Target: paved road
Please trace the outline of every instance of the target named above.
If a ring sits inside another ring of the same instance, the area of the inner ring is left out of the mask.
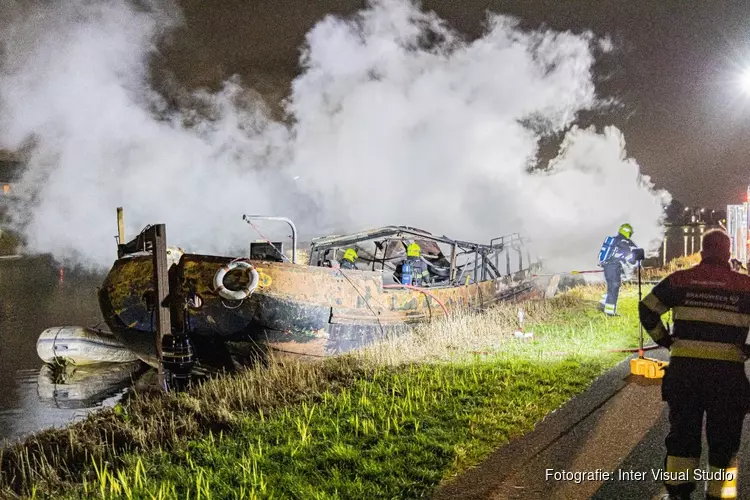
[[[575,398],[540,424],[528,435],[496,451],[480,466],[460,476],[436,492],[435,499],[545,499],[576,500],[590,498],[601,500],[657,499],[665,492],[660,481],[653,478],[652,473],[663,467],[664,439],[668,430],[666,405],[661,401],[659,381],[648,381],[640,377],[629,376],[629,364],[625,362],[595,382],[591,389]],[[592,479],[580,481],[547,479],[549,468],[554,472],[566,471],[593,474]],[[740,472],[740,498],[750,498],[750,461]],[[750,426],[747,420],[741,456],[749,456]],[[701,485],[693,498],[703,498]],[[665,351],[650,356],[666,359]],[[702,465],[706,467],[705,441]],[[611,474],[611,479],[604,481],[604,472]]]

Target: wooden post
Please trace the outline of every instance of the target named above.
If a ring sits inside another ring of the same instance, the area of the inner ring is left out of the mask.
[[[124,256],[123,252],[120,247],[126,243],[125,239],[124,222],[123,207],[117,207],[117,220],[118,232],[117,241],[118,245],[117,250],[117,254],[118,260]]]
[[[164,375],[162,345],[163,337],[171,334],[171,309],[169,301],[169,280],[166,237],[166,225],[158,224],[149,228],[147,238],[152,242],[153,278],[155,287],[156,309],[156,347],[159,363],[159,375],[160,383],[164,388]]]
[[[117,207],[117,214],[118,236],[118,244],[126,244],[125,237],[124,222],[123,207]]]

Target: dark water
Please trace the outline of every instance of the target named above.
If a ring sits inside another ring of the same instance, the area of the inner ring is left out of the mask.
[[[93,408],[114,404],[136,375],[142,371],[138,364],[68,368],[66,371],[53,373],[39,358],[36,351],[36,339],[44,329],[55,326],[93,326],[102,322],[96,296],[97,289],[105,276],[66,269],[61,284],[58,266],[45,257],[12,261],[0,259],[0,441],[15,440],[33,432],[52,426],[60,426],[82,417]]]

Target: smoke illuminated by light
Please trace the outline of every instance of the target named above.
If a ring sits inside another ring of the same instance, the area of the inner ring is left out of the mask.
[[[521,30],[514,19],[490,15],[485,36],[468,43],[434,14],[423,12],[406,0],[379,0],[350,20],[327,16],[310,30],[286,108],[292,125],[274,121],[259,98],[232,78],[219,93],[197,92],[192,97],[212,111],[210,120],[200,118],[192,108],[170,113],[149,80],[148,64],[161,36],[174,28],[177,15],[166,3],[158,12],[120,0],[41,2],[21,12],[1,12],[0,55],[0,147],[15,149],[31,144],[28,168],[18,188],[23,202],[13,213],[15,224],[22,228],[31,248],[96,266],[109,266],[114,258],[114,207],[124,205],[129,236],[150,223],[166,222],[170,241],[188,250],[219,254],[246,247],[251,236],[240,217],[243,212],[291,216],[305,233],[362,229],[379,225],[404,224],[459,238],[481,240],[518,231],[533,238],[540,256],[555,266],[591,266],[602,240],[625,221],[635,226],[634,241],[656,250],[662,237],[661,218],[670,195],[656,189],[626,152],[624,138],[615,127],[582,129],[574,126],[578,112],[599,107],[592,70],[596,54],[612,47],[588,33]],[[540,139],[551,134],[565,135],[557,158],[540,172],[528,172],[537,161]]]

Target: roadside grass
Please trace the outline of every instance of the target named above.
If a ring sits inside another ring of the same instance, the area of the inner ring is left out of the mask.
[[[4,490],[37,497],[87,498],[418,498],[426,496],[443,480],[481,461],[492,449],[524,433],[627,355],[606,350],[637,346],[636,291],[632,286],[623,289],[618,318],[607,318],[595,309],[604,287],[576,288],[552,300],[500,305],[480,315],[467,314],[421,327],[358,353],[320,362],[280,361],[230,377],[211,380],[185,394],[140,394],[112,410],[102,411],[66,429],[46,431],[9,450],[0,459]],[[525,313],[524,329],[535,336],[527,340],[515,339],[519,306]]]

